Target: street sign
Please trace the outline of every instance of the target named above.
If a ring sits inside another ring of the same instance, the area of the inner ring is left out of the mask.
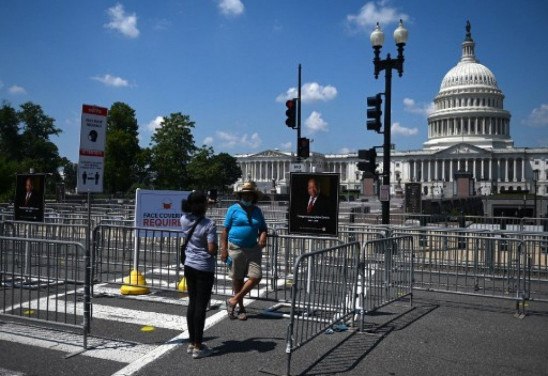
[[[291,163],[290,166],[290,172],[306,172],[305,169],[305,164],[303,163]]]
[[[90,192],[103,192],[104,153],[105,149],[107,108],[83,104],[82,109],[79,155],[77,181],[77,190],[79,193]]]

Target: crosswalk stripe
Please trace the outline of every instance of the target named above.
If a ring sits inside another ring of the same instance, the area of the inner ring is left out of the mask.
[[[105,305],[93,303],[93,318],[139,325],[148,325],[160,328],[175,330],[186,330],[187,326],[185,316],[168,314],[156,312],[151,312],[132,309]],[[75,303],[58,299],[55,303],[58,312],[65,312],[79,316],[84,316],[83,303]],[[29,310],[37,310],[41,307],[46,307],[47,303],[52,304],[51,296],[35,300],[23,306]]]
[[[5,322],[0,322],[0,338],[5,341],[18,343],[24,345],[33,346],[68,353],[80,352],[82,350],[83,338],[81,334],[36,327]],[[88,350],[80,353],[81,355],[101,359],[126,363],[130,363],[153,351],[156,346],[124,341],[109,340],[90,336],[88,339]]]

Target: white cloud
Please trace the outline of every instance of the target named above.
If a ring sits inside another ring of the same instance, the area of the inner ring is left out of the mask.
[[[222,14],[229,16],[237,16],[243,13],[244,11],[244,6],[241,0],[219,0],[219,5],[218,3],[219,9],[220,9]]]
[[[425,104],[417,105],[413,99],[409,98],[404,98],[403,102],[405,111],[416,114],[419,114],[427,116],[434,111],[435,107],[434,103],[432,102],[428,104]]]
[[[213,137],[209,136],[207,137],[203,140],[203,144],[205,145],[212,146],[214,141]]]
[[[323,120],[321,116],[321,113],[314,111],[310,114],[310,116],[305,120],[304,124],[309,132],[314,133],[320,131],[327,132],[328,130],[328,123]]]
[[[303,103],[308,103],[320,101],[324,101],[324,102],[332,100],[337,96],[337,89],[333,86],[329,85],[323,86],[315,82],[303,84],[301,90],[301,98]],[[292,87],[284,94],[280,94],[276,99],[277,102],[283,102],[289,99],[298,97],[298,88]]]
[[[157,116],[156,118],[149,122],[146,126],[147,129],[153,132],[161,127],[164,120],[164,117],[162,116]]]
[[[120,77],[113,76],[109,74],[104,74],[106,75],[92,77],[92,79],[96,80],[102,83],[107,86],[118,87],[125,87],[129,86],[129,85],[128,81]]]
[[[540,107],[533,109],[529,116],[524,122],[529,125],[535,127],[541,127],[548,126],[548,104],[542,104]]]
[[[410,136],[414,136],[418,134],[418,128],[409,128],[403,127],[398,123],[396,122],[392,124],[391,130],[391,134],[395,135]]]
[[[217,137],[220,141],[223,146],[231,148],[243,146],[244,147],[258,148],[261,145],[262,141],[259,136],[256,132],[250,135],[246,134],[240,136],[240,135],[230,133],[222,131],[215,132]]]
[[[352,152],[350,148],[344,147],[339,150],[339,154],[348,154]]]
[[[104,27],[115,30],[119,32],[125,36],[131,38],[137,38],[141,32],[137,28],[137,17],[135,13],[128,15],[126,15],[123,5],[117,3],[117,5],[108,9],[107,12],[109,16],[110,22],[104,25]]]
[[[8,88],[8,93],[15,95],[20,95],[25,94],[27,93],[25,89],[22,87],[17,85],[13,85]]]
[[[398,22],[401,19],[405,21],[410,17],[407,14],[401,13],[396,9],[388,6],[388,1],[379,2],[369,1],[359,11],[357,14],[353,14],[347,15],[347,22],[350,27],[358,31],[362,31],[371,32],[378,21],[382,28],[389,24]]]
[[[293,146],[292,142],[285,142],[287,143],[283,143],[280,145],[280,149],[284,151],[289,151],[291,150]]]

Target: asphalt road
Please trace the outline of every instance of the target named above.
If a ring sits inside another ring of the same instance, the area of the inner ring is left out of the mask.
[[[340,332],[322,333],[291,354],[290,374],[318,375],[548,375],[548,303],[528,302],[528,314],[522,318],[515,317],[515,303],[509,300],[491,299],[416,291],[412,304],[409,300],[393,303],[366,317],[364,323],[366,333],[353,329]],[[248,307],[249,319],[245,321],[229,320],[222,304],[214,304],[208,316],[205,340],[217,352],[212,357],[195,360],[186,354],[185,332],[173,329],[169,324],[146,331],[144,323],[156,316],[176,320],[184,315],[184,296],[175,294],[162,301],[154,302],[103,295],[94,303],[113,315],[94,318],[90,342],[95,348],[79,353],[79,334],[33,328],[28,322],[0,319],[0,375],[216,375],[250,375],[283,374],[287,373],[286,334],[289,322],[288,318],[267,316],[262,313],[275,303],[271,301],[253,301]],[[214,303],[222,301],[223,297],[214,297]]]

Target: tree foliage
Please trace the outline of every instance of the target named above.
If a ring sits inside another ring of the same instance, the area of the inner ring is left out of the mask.
[[[160,127],[156,130],[151,139],[151,167],[155,174],[155,178],[154,185],[156,189],[172,189],[179,190],[188,186],[191,180],[187,174],[186,168],[192,157],[196,149],[192,132],[195,125],[190,119],[188,115],[184,115],[180,113],[173,113],[168,117],[164,117]]]
[[[211,147],[203,147],[196,153],[187,168],[188,175],[192,178],[190,185],[190,189],[197,189],[207,191],[212,189],[216,189],[220,191],[225,191],[229,185],[233,185],[242,174],[240,167],[236,164],[236,159],[225,153],[215,155]]]
[[[169,189],[179,190],[194,189],[224,191],[241,177],[242,173],[235,159],[227,153],[214,154],[213,148],[204,146],[200,148],[196,147],[193,135],[195,124],[188,115],[177,112],[164,117],[160,127],[153,134],[149,148],[141,148],[138,143],[139,129],[135,111],[127,104],[117,101],[110,108],[107,120],[104,173],[105,193],[111,194],[120,192],[131,195],[136,188]],[[53,136],[57,136],[62,132],[55,124],[55,120],[46,114],[39,105],[29,102],[22,104],[18,110],[6,102],[2,102],[0,109],[0,201],[12,201],[15,193],[15,174],[20,173],[29,173],[32,168],[35,173],[48,173],[46,194],[52,195],[55,191],[55,185],[61,181],[61,176],[58,171],[63,169],[63,181],[67,192],[74,191],[77,184],[77,164],[59,155],[57,146],[49,139]]]
[[[58,169],[62,164],[62,159],[59,155],[57,146],[50,140],[50,136],[60,134],[61,130],[55,126],[55,120],[44,113],[43,109],[38,105],[28,101],[20,106],[20,110],[16,110],[5,101],[0,109],[0,153],[2,157],[0,161],[0,171],[1,175],[0,190],[2,199],[13,196],[15,189],[15,173],[28,173],[32,170],[36,173],[48,173],[46,192],[53,192],[56,183],[60,181]]]
[[[104,175],[105,189],[107,193],[127,192],[137,178],[137,157],[140,152],[140,148],[138,142],[138,123],[135,115],[135,111],[127,104],[120,102],[116,102],[110,108],[107,119],[107,124],[105,152]]]

